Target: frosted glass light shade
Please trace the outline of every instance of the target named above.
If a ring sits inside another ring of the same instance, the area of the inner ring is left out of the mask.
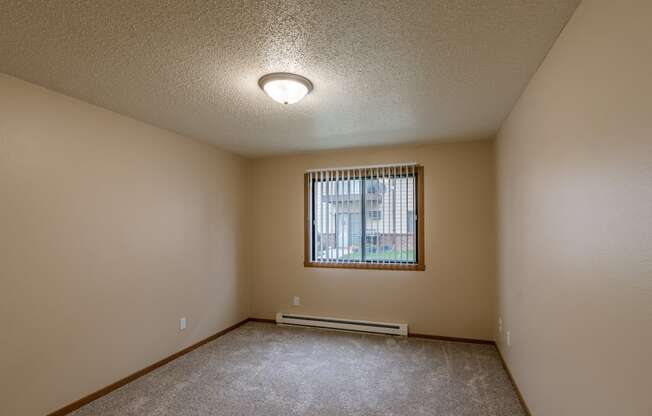
[[[312,90],[313,86],[311,82],[306,78],[295,74],[287,73],[274,73],[263,76],[259,81],[259,85],[268,96],[274,100],[282,104],[294,104],[302,99]]]

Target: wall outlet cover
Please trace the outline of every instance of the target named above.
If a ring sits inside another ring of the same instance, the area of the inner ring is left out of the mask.
[[[181,317],[179,321],[179,329],[182,330],[186,329],[187,325],[187,321],[185,317]]]

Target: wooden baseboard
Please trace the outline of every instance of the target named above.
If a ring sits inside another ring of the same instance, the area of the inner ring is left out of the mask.
[[[205,344],[216,339],[248,322],[250,319],[248,318],[192,345],[157,362],[134,373],[80,399],[53,412],[46,416],[63,416],[125,385],[162,366],[178,358],[183,355],[188,353]]]
[[[249,318],[249,321],[253,322],[272,323],[276,323],[275,319],[257,318]]]
[[[471,343],[476,344],[495,345],[495,341],[489,340],[466,338],[454,337],[434,335],[413,333],[408,334],[409,337],[430,339],[443,341],[454,342]]]
[[[510,380],[517,394],[519,400],[521,404],[525,410],[527,416],[531,416],[532,415],[518,386],[515,381],[509,368],[501,353],[500,349],[496,343],[496,349],[499,357],[501,361],[502,365]]]
[[[409,337],[430,339],[443,341],[454,342],[472,343],[476,344],[495,345],[495,341],[491,340],[476,339],[468,338],[464,338],[444,336],[424,334],[412,333],[407,334]],[[257,318],[249,318],[249,321],[257,322],[270,323],[276,323],[275,319]],[[314,328],[320,328],[319,326]]]

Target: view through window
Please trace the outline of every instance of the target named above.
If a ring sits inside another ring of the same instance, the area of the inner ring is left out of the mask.
[[[418,245],[423,243],[418,233],[419,189],[419,182],[422,168],[415,165],[397,165],[393,166],[368,167],[310,171],[306,174],[308,219],[307,227],[310,263],[335,265],[360,264],[386,265],[390,266],[415,265],[420,264]]]

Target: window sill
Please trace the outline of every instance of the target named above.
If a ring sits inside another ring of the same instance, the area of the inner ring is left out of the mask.
[[[327,268],[357,269],[378,270],[414,271],[425,271],[425,264],[400,264],[378,263],[339,263],[317,262],[304,262],[304,267]]]

